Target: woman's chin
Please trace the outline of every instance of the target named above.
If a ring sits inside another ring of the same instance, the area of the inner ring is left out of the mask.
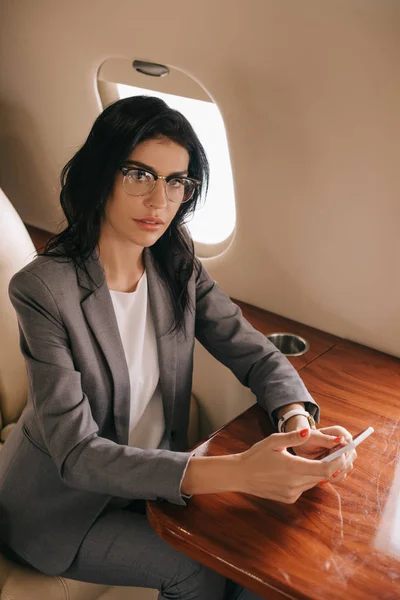
[[[131,235],[129,237],[130,241],[139,246],[145,247],[149,247],[155,244],[158,240],[163,235],[164,231],[160,232],[140,232],[139,234]]]

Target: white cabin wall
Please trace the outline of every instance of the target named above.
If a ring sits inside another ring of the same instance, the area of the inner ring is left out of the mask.
[[[183,70],[200,82],[220,107],[226,125],[234,174],[237,205],[237,229],[231,245],[221,256],[204,260],[210,273],[231,296],[313,326],[400,357],[400,279],[397,272],[400,253],[399,149],[400,129],[400,3],[395,0],[338,0],[329,3],[318,0],[261,0],[242,3],[225,0],[194,2],[180,0],[141,2],[134,0],[56,2],[52,0],[2,0],[0,43],[0,184],[26,222],[55,231],[61,216],[57,196],[59,170],[82,143],[101,108],[95,77],[102,62],[112,56],[161,62]]]

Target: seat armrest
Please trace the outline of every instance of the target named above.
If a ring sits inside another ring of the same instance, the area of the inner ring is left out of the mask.
[[[67,579],[57,576],[51,576],[45,575],[27,566],[18,565],[12,564],[5,582],[1,590],[1,600],[41,600],[45,599],[58,600],[97,600],[104,592],[109,590],[110,586],[83,582]]]

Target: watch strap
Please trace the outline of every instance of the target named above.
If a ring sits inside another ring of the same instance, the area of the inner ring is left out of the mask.
[[[295,416],[305,416],[307,419],[311,430],[316,428],[314,419],[308,411],[300,409],[293,409],[284,414],[278,421],[278,433],[285,433],[285,423],[291,418]]]

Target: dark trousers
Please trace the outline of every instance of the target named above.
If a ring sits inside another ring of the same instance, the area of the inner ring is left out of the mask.
[[[144,501],[136,501],[124,509],[107,508],[99,517],[86,535],[72,564],[62,575],[67,578],[108,585],[145,587],[159,590],[159,600],[260,600],[260,597],[234,583],[175,549],[164,541],[154,532],[146,518]]]

